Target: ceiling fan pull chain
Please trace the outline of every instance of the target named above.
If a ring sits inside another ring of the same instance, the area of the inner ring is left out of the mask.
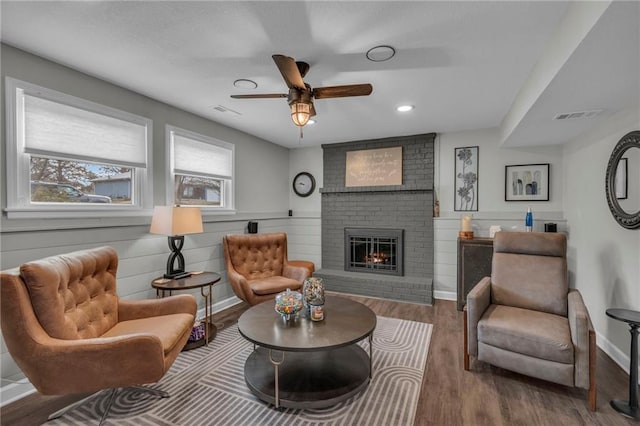
[[[303,138],[303,127],[299,127],[300,132],[299,135],[299,143],[300,145]]]

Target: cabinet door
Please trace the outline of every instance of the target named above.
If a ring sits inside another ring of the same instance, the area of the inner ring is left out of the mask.
[[[469,240],[458,239],[458,265],[457,288],[457,309],[461,311],[466,303],[466,297],[468,293],[483,277],[491,275],[491,267],[493,251],[493,240],[488,238],[476,238]]]

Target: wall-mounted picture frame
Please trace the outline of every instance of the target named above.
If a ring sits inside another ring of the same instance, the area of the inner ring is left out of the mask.
[[[550,163],[544,163],[542,164],[509,165],[505,166],[505,201],[549,201],[550,173]]]
[[[628,181],[627,172],[628,162],[627,158],[621,158],[617,165],[615,179],[615,191],[617,199],[627,199],[628,195]]]
[[[455,183],[454,206],[454,211],[478,211],[478,198],[479,146],[472,146],[470,147],[463,147],[455,148],[455,171],[454,178]]]

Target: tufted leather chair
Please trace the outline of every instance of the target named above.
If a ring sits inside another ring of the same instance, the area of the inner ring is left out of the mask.
[[[269,233],[265,234],[225,235],[223,242],[228,279],[233,290],[238,297],[251,305],[257,304],[274,298],[278,293],[287,289],[297,290],[301,288],[304,280],[312,275],[311,269],[308,265],[304,266],[298,266],[289,264],[287,256],[287,237],[285,233]]]
[[[112,401],[117,388],[157,382],[167,372],[188,339],[194,320],[197,307],[194,297],[186,294],[160,299],[131,301],[119,299],[116,290],[117,252],[111,247],[94,248],[26,263],[15,269],[3,271],[1,275],[1,326],[4,340],[11,356],[37,390],[44,395],[54,395],[89,392],[113,388]],[[157,395],[168,396],[155,391]]]
[[[469,371],[469,356],[476,356],[478,360],[512,371],[563,385],[588,389],[589,409],[596,411],[596,379],[595,375],[596,353],[595,333],[586,307],[578,290],[569,288],[568,280],[566,235],[559,233],[500,232],[495,235],[491,277],[484,277],[468,294],[464,315],[464,368]]]

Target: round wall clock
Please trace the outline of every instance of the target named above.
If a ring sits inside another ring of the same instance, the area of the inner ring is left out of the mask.
[[[294,177],[293,182],[293,190],[297,195],[302,197],[306,197],[312,194],[315,188],[315,179],[310,173],[306,172],[300,172]]]

